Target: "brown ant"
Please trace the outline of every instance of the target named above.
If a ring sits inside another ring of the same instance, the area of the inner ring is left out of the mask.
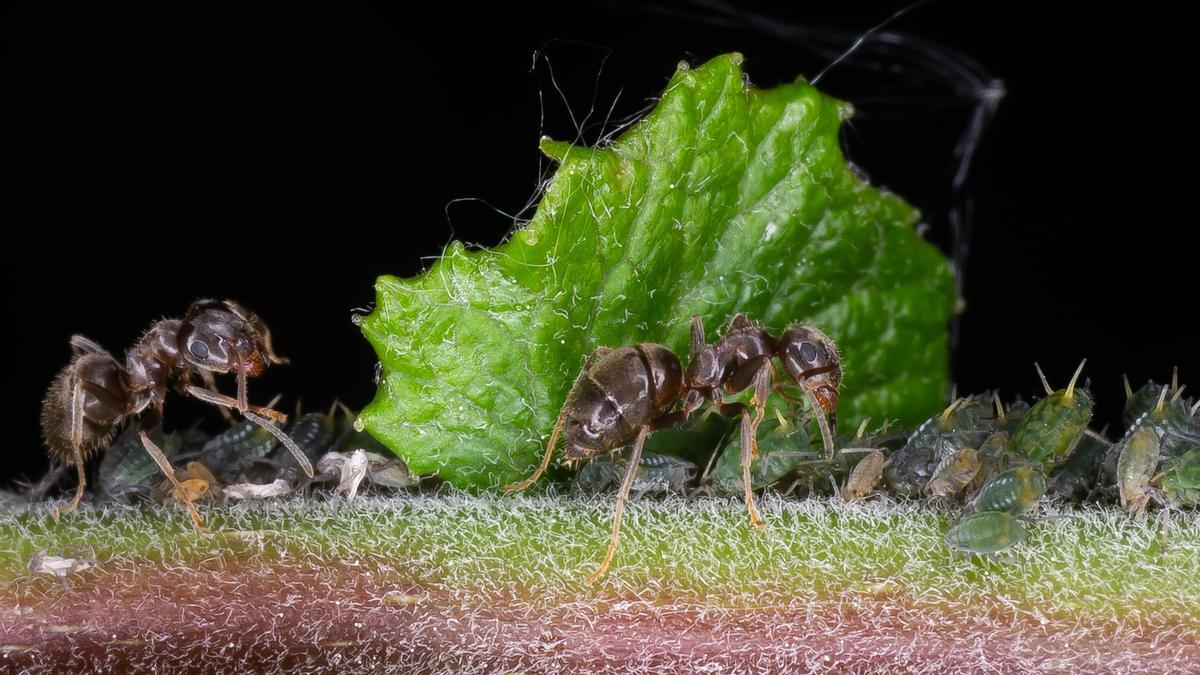
[[[97,344],[79,334],[70,338],[74,357],[51,383],[43,404],[41,419],[44,439],[53,459],[77,466],[78,485],[73,499],[63,508],[54,510],[55,518],[76,508],[86,487],[84,464],[91,455],[107,446],[125,419],[140,415],[138,433],[142,444],[177,491],[183,489],[165,456],[146,433],[160,423],[168,386],[173,380],[178,391],[223,408],[234,409],[278,438],[293,454],[310,477],[313,468],[299,447],[274,422],[284,422],[287,416],[272,409],[247,404],[246,378],[258,376],[270,364],[287,363],[273,352],[270,333],[262,320],[232,301],[198,300],[191,305],[183,319],[165,319],[155,322],[128,352],[123,365]],[[235,372],[237,379],[237,398],[217,393],[214,374]],[[198,375],[205,387],[192,385],[191,375]],[[200,521],[189,504],[197,526]]]
[[[775,374],[770,359],[779,355],[786,370],[826,414],[836,407],[841,366],[831,340],[813,327],[791,326],[778,341],[742,314],[735,316],[726,334],[712,344],[706,344],[702,318],[693,317],[691,361],[685,375],[678,356],[662,345],[647,343],[616,349],[601,347],[591,354],[574,382],[561,409],[540,465],[528,479],[506,486],[505,493],[525,489],[535,483],[547,469],[559,437],[565,431],[567,461],[578,461],[615,450],[634,440],[634,444],[617,498],[611,535],[605,558],[587,581],[591,583],[605,573],[615,553],[625,503],[633,483],[645,440],[651,431],[678,425],[708,400],[722,416],[742,416],[742,464],[746,479],[746,503],[753,524],[764,527],[753,501],[749,478],[750,462],[757,453],[755,434]],[[751,404],[757,408],[753,421],[745,404],[724,402],[724,396],[753,387]],[[682,399],[682,410],[670,410]]]

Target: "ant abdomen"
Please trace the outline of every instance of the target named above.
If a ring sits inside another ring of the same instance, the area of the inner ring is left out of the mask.
[[[677,356],[661,344],[645,343],[601,353],[584,371],[570,393],[565,406],[567,417],[564,430],[567,444],[565,455],[569,460],[585,459],[625,444],[642,427],[659,415],[663,409],[672,406],[680,397],[683,385],[682,366]]]

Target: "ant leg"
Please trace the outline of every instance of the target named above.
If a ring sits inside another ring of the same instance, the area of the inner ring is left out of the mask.
[[[205,370],[198,370],[200,377],[205,387],[212,392],[219,394],[219,391],[216,385],[215,377],[212,372]],[[230,426],[234,426],[235,420],[228,408],[220,405],[219,410],[223,418]]]
[[[252,411],[246,411],[242,413],[248,419],[270,433],[288,449],[309,478],[313,477],[314,471],[310,461],[303,451],[293,439],[285,433],[269,419]]]
[[[534,473],[527,479],[507,485],[503,489],[505,494],[526,489],[535,483],[544,473],[548,469],[552,456],[553,450],[556,445],[567,415],[567,406],[564,402],[542,459]],[[612,351],[605,347],[599,347],[590,355],[581,369],[568,393],[568,400],[572,393],[597,359],[606,355]]]
[[[95,342],[85,336],[76,334],[71,336],[70,343],[73,353],[80,355],[95,353],[104,354],[105,350]]]
[[[690,352],[693,358],[707,345],[704,325],[702,316],[693,314],[692,321]]]
[[[187,383],[184,387],[185,393],[206,402],[217,406],[239,410],[239,405],[236,399]],[[245,409],[270,418],[279,423],[285,423],[288,419],[287,415],[271,408],[252,405],[247,405]]]
[[[764,529],[765,525],[754,503],[753,490],[751,479],[751,471],[753,444],[754,441],[749,411],[743,409],[742,416],[741,445],[741,462],[743,477],[744,499],[751,522],[757,529]]]
[[[72,458],[77,470],[78,480],[76,491],[71,501],[65,506],[54,510],[53,515],[56,520],[61,514],[73,511],[78,505],[86,488],[86,480],[85,461],[82,450],[83,435],[84,407],[84,400],[83,381],[76,378],[72,389],[71,410],[71,444]]]
[[[586,582],[591,585],[606,572],[614,556],[619,538],[619,532],[623,514],[624,504],[628,497],[637,470],[645,440],[651,430],[651,425],[644,425],[640,429],[632,451],[628,460],[628,465],[618,495],[615,510],[612,531],[606,555],[595,572],[587,578]]]

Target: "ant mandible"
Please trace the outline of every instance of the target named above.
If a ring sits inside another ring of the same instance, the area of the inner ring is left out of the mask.
[[[646,437],[653,431],[679,425],[707,400],[724,416],[742,415],[741,445],[747,509],[756,528],[765,526],[754,504],[749,476],[751,460],[758,454],[755,433],[775,377],[771,358],[780,357],[788,374],[805,390],[822,413],[831,413],[836,406],[841,371],[839,358],[831,340],[817,329],[806,326],[791,326],[779,341],[739,313],[724,336],[707,345],[701,317],[693,317],[691,360],[685,377],[679,358],[663,345],[647,343],[616,349],[598,348],[588,358],[572,386],[561,409],[540,465],[528,479],[506,486],[505,492],[524,490],[536,482],[547,469],[560,434],[565,431],[567,461],[576,461],[613,451],[635,440],[624,478],[619,488],[609,545],[603,561],[587,581],[592,583],[605,573],[615,553],[625,503],[633,481]],[[751,403],[757,410],[752,420],[746,404],[724,404],[724,396],[754,387]],[[670,410],[682,399],[682,410]],[[832,441],[827,439],[827,450],[832,453]]]
[[[269,408],[247,404],[247,378],[259,376],[268,365],[288,362],[274,353],[269,330],[261,319],[232,301],[198,300],[191,305],[183,319],[165,319],[155,322],[127,353],[124,365],[90,339],[77,335],[71,338],[73,358],[51,383],[43,404],[41,421],[44,439],[53,458],[77,467],[78,483],[74,497],[64,508],[54,510],[55,517],[75,509],[86,487],[85,463],[92,454],[106,447],[125,419],[140,415],[138,435],[143,446],[176,489],[182,489],[166,457],[146,433],[161,422],[168,385],[173,381],[180,392],[221,407],[224,415],[231,408],[265,429],[287,446],[310,478],[312,466],[302,451],[274,422],[286,422],[286,415]],[[216,390],[214,374],[233,372],[237,378],[237,398],[226,396]],[[198,375],[205,387],[194,386],[191,375]],[[198,527],[200,522],[193,506],[187,504]]]

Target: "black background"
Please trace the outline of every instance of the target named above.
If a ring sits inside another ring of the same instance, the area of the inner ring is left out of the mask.
[[[69,357],[68,337],[78,331],[119,353],[156,317],[178,315],[197,297],[234,297],[265,316],[293,366],[276,368],[250,386],[253,400],[284,392],[285,403],[324,407],[336,396],[358,408],[371,397],[374,354],[350,321],[352,310],[370,305],[377,274],[415,274],[453,237],[486,246],[500,242],[535,191],[545,164],[535,149],[539,133],[569,139],[593,107],[581,140],[590,143],[651,103],[680,59],[698,63],[724,51],[742,51],[750,77],[761,87],[820,72],[831,60],[811,43],[780,38],[791,26],[833,26],[823,42],[844,45],[903,5],[872,2],[751,4],[734,20],[700,3],[550,3],[480,9],[451,2],[411,8],[251,6],[214,1],[163,9],[39,8],[12,11],[4,22],[6,290],[6,458],[0,476],[37,475],[45,464],[37,427],[43,389]],[[1008,94],[980,148],[969,185],[976,215],[954,373],[962,392],[998,386],[1006,396],[1039,394],[1033,361],[1060,387],[1083,356],[1101,401],[1098,422],[1115,421],[1122,400],[1120,374],[1163,381],[1178,364],[1186,381],[1200,378],[1197,354],[1194,133],[1192,21],[1149,4],[1047,13],[1049,3],[935,1],[915,8],[888,27],[958,49],[1005,83]],[[922,207],[935,242],[949,243],[947,175],[955,142],[968,121],[970,99],[912,93],[913,73],[868,74],[852,57],[823,77],[822,89],[856,103],[859,113],[844,135],[849,155],[878,183]],[[168,404],[168,424],[185,425],[203,410],[189,401]],[[749,11],[779,20],[751,29]]]

